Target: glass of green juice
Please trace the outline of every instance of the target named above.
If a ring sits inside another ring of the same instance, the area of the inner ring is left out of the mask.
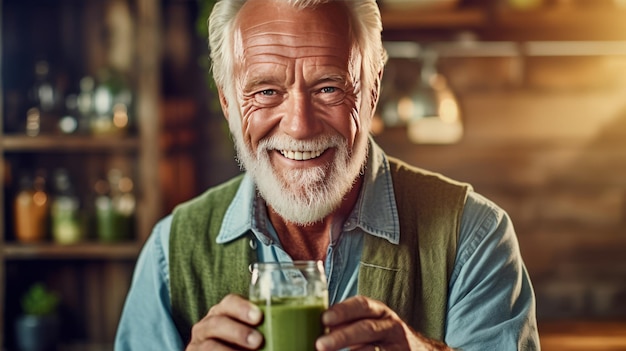
[[[258,329],[264,336],[263,351],[315,351],[315,340],[325,331],[321,321],[321,316],[328,306],[328,290],[322,261],[297,261],[288,263],[257,263],[253,265],[249,299],[258,305],[264,314],[264,318]]]

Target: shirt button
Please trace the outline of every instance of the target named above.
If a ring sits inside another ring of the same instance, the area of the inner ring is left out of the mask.
[[[257,247],[257,243],[255,239],[251,239],[249,242],[249,245],[252,250],[255,250]]]

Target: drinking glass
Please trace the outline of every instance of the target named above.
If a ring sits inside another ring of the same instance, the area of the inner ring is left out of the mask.
[[[326,279],[322,261],[296,261],[292,263],[255,263],[253,266],[249,297],[250,301],[258,305],[263,312],[264,316],[263,321],[258,329],[264,336],[265,341],[262,350],[267,351],[315,351],[315,340],[325,332],[321,320],[321,315],[328,306],[328,295]]]

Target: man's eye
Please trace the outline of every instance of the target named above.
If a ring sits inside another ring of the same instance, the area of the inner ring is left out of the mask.
[[[326,86],[328,87],[323,87],[319,89],[317,94],[314,94],[314,100],[324,104],[329,105],[337,104],[342,102],[345,96],[345,92],[341,88],[332,86]]]
[[[268,106],[278,104],[281,100],[281,92],[277,90],[273,89],[266,89],[257,91],[254,95],[254,101],[261,106]]]

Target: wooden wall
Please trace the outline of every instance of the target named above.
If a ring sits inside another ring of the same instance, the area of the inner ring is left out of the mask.
[[[461,143],[446,146],[414,145],[407,140],[404,128],[387,129],[375,138],[388,153],[421,167],[441,172],[454,178],[472,183],[477,191],[497,202],[509,212],[515,224],[525,262],[533,280],[538,300],[539,319],[626,317],[626,57],[555,58],[447,59],[439,64],[459,96],[464,119],[465,133]]]

